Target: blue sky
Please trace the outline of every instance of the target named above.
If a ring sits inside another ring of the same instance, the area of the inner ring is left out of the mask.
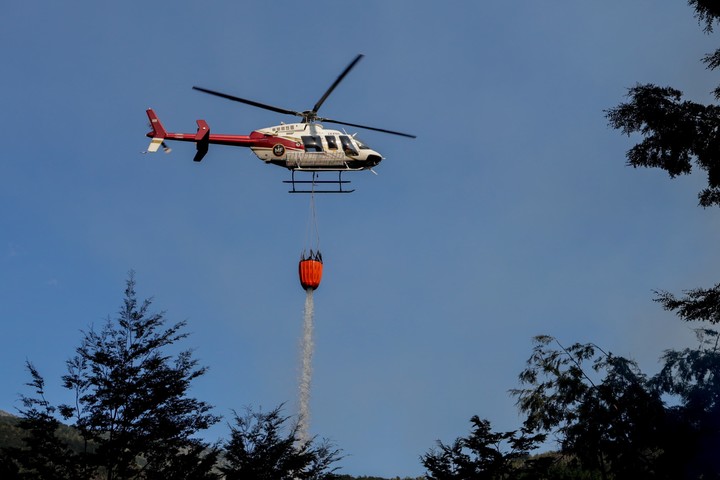
[[[0,164],[0,307],[3,377],[0,408],[15,412],[28,377],[23,362],[30,359],[46,378],[51,402],[68,401],[59,379],[84,330],[118,311],[128,270],[135,269],[139,296],[151,296],[170,321],[187,320],[190,337],[185,343],[210,370],[191,392],[227,416],[249,404],[269,409],[285,401],[289,415],[295,412],[304,295],[296,276],[297,261],[304,245],[309,198],[285,194],[286,170],[265,165],[245,149],[214,146],[201,164],[192,163],[193,145],[175,143],[172,154],[141,155],[147,145],[145,108],[153,107],[169,130],[194,132],[196,118],[204,118],[214,132],[243,134],[292,119],[191,91],[195,84],[295,110],[309,109],[358,52],[367,55],[323,105],[323,116],[417,134],[416,140],[360,131],[360,137],[386,157],[377,172],[349,175],[356,193],[316,199],[325,271],[323,283],[315,295],[316,326],[311,433],[334,440],[346,453],[342,472],[357,475],[421,475],[419,457],[439,439],[449,441],[468,432],[471,415],[489,419],[498,430],[518,428],[521,420],[507,391],[515,386],[536,334],[550,334],[565,343],[592,341],[616,354],[632,357],[652,374],[664,349],[694,344],[691,328],[652,303],[653,289],[678,291],[717,283],[720,214],[698,208],[696,195],[705,180],[699,173],[671,181],[664,172],[626,168],[624,153],[635,141],[609,129],[602,111],[620,103],[629,86],[646,82],[679,87],[692,100],[708,103],[719,78],[698,61],[717,46],[717,37],[703,34],[685,1],[611,0],[603,2],[490,1],[234,2],[71,3],[17,2],[5,7],[0,22],[3,73],[0,79],[0,127],[4,140]],[[223,423],[207,433],[211,441],[227,435]]]

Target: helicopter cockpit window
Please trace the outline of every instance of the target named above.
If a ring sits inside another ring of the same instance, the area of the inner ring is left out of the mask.
[[[354,139],[359,149],[364,150],[371,149],[365,143],[356,137],[354,137]]]
[[[322,145],[322,141],[320,136],[301,136],[304,146],[306,152],[322,152],[323,150]]]
[[[331,135],[330,135],[325,136],[325,137],[328,147],[328,149],[333,150],[337,150],[338,148],[336,137]]]
[[[357,150],[348,136],[340,136],[340,141],[341,141],[344,152],[349,155],[358,155],[358,151]]]

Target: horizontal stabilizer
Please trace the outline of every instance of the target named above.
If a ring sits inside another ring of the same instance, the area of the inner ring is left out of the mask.
[[[163,138],[157,138],[157,137],[152,139],[147,151],[152,153],[157,152],[160,147],[163,143]]]

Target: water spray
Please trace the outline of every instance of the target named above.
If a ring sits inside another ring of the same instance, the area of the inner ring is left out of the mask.
[[[299,383],[299,408],[298,431],[298,441],[302,444],[309,442],[311,438],[309,433],[310,415],[310,396],[312,376],[312,361],[314,350],[314,306],[313,293],[319,286],[322,278],[323,264],[322,256],[319,250],[319,237],[316,220],[314,200],[314,196],[311,196],[310,213],[310,220],[308,224],[308,233],[313,229],[316,236],[315,250],[303,251],[298,268],[300,282],[302,287],[306,292],[303,327],[301,342],[301,367]]]

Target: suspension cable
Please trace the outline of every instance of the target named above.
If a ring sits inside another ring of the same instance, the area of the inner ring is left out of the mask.
[[[315,174],[313,171],[313,178],[312,191],[310,194],[310,201],[308,219],[306,230],[305,249],[302,256],[305,256],[305,251],[309,250],[311,256],[313,256],[313,251],[316,255],[319,254],[320,244],[319,229],[318,229],[316,208],[314,190],[315,186],[314,184]]]

